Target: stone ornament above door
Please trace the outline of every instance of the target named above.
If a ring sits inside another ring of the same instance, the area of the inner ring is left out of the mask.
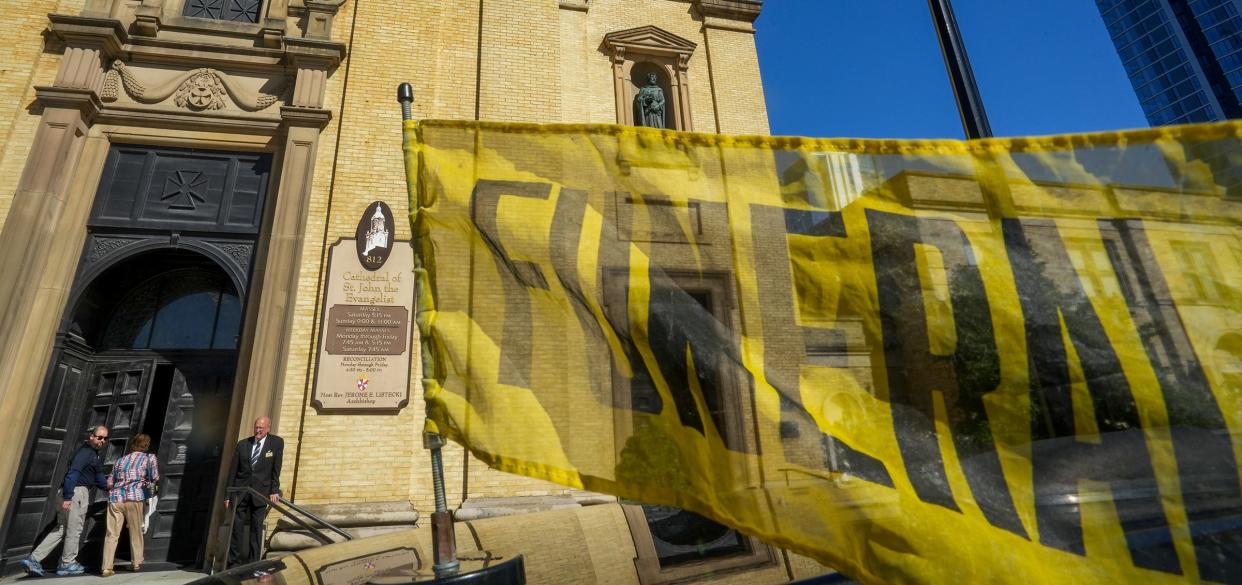
[[[270,32],[265,24],[232,23],[180,15],[184,0],[86,0],[81,15],[49,14],[45,51],[64,53],[53,85],[35,87],[37,100],[43,108],[78,109],[87,126],[97,123],[145,128],[153,123],[233,134],[274,135],[291,126],[324,127],[332,116],[323,101],[328,79],[347,53],[346,44],[331,40],[332,18],[345,0],[302,0],[295,7],[278,0],[264,0],[264,22],[282,29],[274,43],[256,42],[251,47],[236,26],[258,27]],[[167,19],[166,30],[142,32],[142,15]]]
[[[146,104],[156,104],[172,98],[176,106],[195,111],[224,109],[230,101],[240,109],[247,111],[259,111],[267,108],[281,99],[278,94],[249,89],[227,74],[210,68],[199,68],[170,75],[159,72],[150,73],[146,83],[139,79],[138,74],[119,60],[114,60],[111,67],[105,75],[100,98],[105,102],[115,102],[119,97],[121,87],[132,100]]]

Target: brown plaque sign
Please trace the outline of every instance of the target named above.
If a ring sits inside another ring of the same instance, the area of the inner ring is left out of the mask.
[[[405,307],[366,305],[337,305],[330,308],[326,323],[327,329],[325,344],[328,353],[332,355],[400,355],[406,352],[406,336],[409,330],[409,314]]]
[[[396,412],[408,405],[412,362],[413,306],[414,297],[413,250],[409,242],[391,241],[383,263],[374,269],[365,265],[366,258],[356,253],[357,241],[343,238],[331,247],[312,403],[320,411],[336,412],[355,411],[379,411]]]

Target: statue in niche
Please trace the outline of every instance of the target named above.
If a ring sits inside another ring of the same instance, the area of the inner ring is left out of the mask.
[[[638,125],[655,128],[665,128],[665,98],[664,93],[658,83],[658,76],[654,72],[647,75],[647,85],[641,88],[635,99],[641,116]]]

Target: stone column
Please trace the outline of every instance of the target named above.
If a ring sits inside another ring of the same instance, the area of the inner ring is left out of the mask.
[[[288,0],[268,0],[267,9],[262,19],[262,28],[260,34],[264,47],[277,48],[281,46],[282,37],[286,35],[288,12]]]
[[[331,112],[323,109],[283,106],[281,112],[286,131],[280,163],[279,187],[270,217],[268,230],[252,275],[251,290],[258,293],[257,302],[247,311],[244,327],[255,333],[250,342],[239,348],[240,359],[236,370],[234,400],[224,436],[231,438],[249,434],[249,423],[259,416],[270,415],[274,432],[279,430],[279,409],[292,335],[312,333],[293,331],[299,276],[312,188],[315,157],[321,131],[331,118]],[[223,507],[217,501],[208,534],[215,535],[221,523],[227,521]],[[208,538],[206,558],[219,560],[226,551],[216,550],[224,544],[218,538]],[[229,465],[222,460],[217,479],[216,493],[224,494]],[[286,451],[286,472],[295,465],[293,451]],[[241,404],[236,403],[237,397],[243,397]]]
[[[343,60],[345,47],[335,42],[285,37],[287,68],[294,70],[295,83],[286,105],[281,108],[284,144],[279,157],[279,184],[263,241],[253,275],[251,290],[258,292],[257,308],[248,309],[245,327],[254,333],[250,346],[239,348],[243,358],[238,367],[236,396],[245,396],[244,403],[233,407],[226,437],[248,435],[248,422],[265,413],[273,418],[273,431],[278,431],[280,398],[293,323],[293,315],[317,149],[320,133],[332,118],[332,111],[322,108],[328,73]]]
[[[0,425],[0,441],[11,448],[0,450],[0,477],[15,478],[25,451],[21,448],[40,397],[49,358],[85,236],[85,224],[92,203],[94,187],[85,178],[101,167],[107,151],[106,140],[87,149],[89,127],[100,106],[98,91],[102,78],[104,60],[119,52],[123,32],[114,20],[50,15],[49,44],[62,47],[64,54],[53,86],[36,87],[36,107],[41,119],[0,237],[0,279],[7,284],[0,287],[0,419],[11,423]],[[0,481],[0,502],[9,502],[13,481]]]
[[[271,415],[276,428],[291,335],[300,334],[292,329],[307,219],[309,210],[315,158],[321,130],[331,118],[331,112],[323,109],[284,106],[281,111],[286,131],[281,161],[280,180],[262,259],[256,266],[253,290],[260,292],[252,327],[254,332],[252,347],[242,350],[243,355],[249,355],[249,366],[244,373],[246,392],[237,427],[240,434],[248,422],[263,414]]]
[[[306,23],[303,37],[325,40],[329,39],[335,15],[341,2],[305,0]]]
[[[163,16],[163,0],[141,0],[141,4],[134,6],[134,28],[135,34],[152,37],[156,36],[160,28]]]
[[[684,131],[694,131],[692,119],[690,101],[690,89],[688,81],[688,65],[690,54],[677,54],[676,64],[673,68],[675,74],[670,76],[672,85],[673,98],[676,104],[677,129]]]
[[[616,103],[617,123],[623,125],[636,125],[633,114],[633,105],[630,101],[631,97],[627,90],[629,83],[629,69],[624,46],[614,46],[610,55],[613,69],[614,92]]]
[[[285,36],[283,40],[288,68],[295,75],[295,83],[286,105],[280,108],[285,141],[277,159],[280,167],[275,200],[270,209],[251,281],[252,300],[246,314],[244,328],[255,333],[239,350],[240,357],[235,380],[235,402],[231,407],[225,437],[248,436],[250,422],[262,414],[271,416],[273,432],[282,433],[279,416],[291,341],[294,335],[310,335],[314,333],[294,330],[296,302],[311,199],[317,150],[321,132],[332,118],[332,111],[322,108],[328,75],[345,57],[345,45],[336,42]],[[214,535],[225,518],[223,507],[217,503],[209,533]],[[210,537],[207,547],[206,558],[219,558],[224,551],[215,550],[224,543]],[[222,464],[217,479],[216,493],[223,494],[229,466]],[[294,441],[287,443],[285,472],[295,466]]]

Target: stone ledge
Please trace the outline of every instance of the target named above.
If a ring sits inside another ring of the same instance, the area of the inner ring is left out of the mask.
[[[418,511],[408,502],[396,502],[321,504],[298,505],[303,508],[337,527],[345,529],[357,527],[397,526],[408,528],[416,525],[419,517]],[[282,516],[276,524],[277,530],[300,530],[299,526]]]
[[[41,86],[35,86],[36,100],[39,106],[45,108],[57,108],[76,109],[80,111],[85,121],[90,122],[100,112],[102,105],[96,93],[92,90],[84,89]]]
[[[332,111],[327,109],[321,108],[302,107],[294,106],[281,106],[281,120],[286,124],[290,126],[313,127],[317,127],[321,129],[327,125],[332,117]]]
[[[546,511],[581,508],[587,506],[617,503],[616,497],[584,491],[576,491],[570,494],[543,496],[523,496],[467,499],[454,513],[454,519],[459,522],[490,518],[520,515]]]
[[[694,0],[695,5],[704,17],[717,17],[748,22],[752,22],[759,16],[763,5],[763,0]]]
[[[148,126],[212,131],[219,132],[237,132],[269,136],[278,134],[282,128],[282,119],[268,115],[226,111],[209,115],[195,112],[174,110],[170,108],[145,106],[141,104],[120,104],[114,103],[104,106],[98,115],[98,121],[102,123],[125,124],[137,126]]]
[[[273,534],[268,546],[269,555],[298,551],[321,546],[322,543],[308,532],[303,530],[279,530]],[[389,526],[380,526],[351,528],[344,530],[357,539],[365,538],[412,529],[413,525],[393,525]],[[334,542],[341,542],[346,539],[335,533],[327,530],[320,530]]]
[[[748,33],[752,34],[756,32],[752,23],[747,21],[741,21],[734,19],[715,16],[704,16],[703,21],[704,28],[709,29]]]
[[[341,42],[308,38],[284,37],[283,41],[286,56],[294,67],[315,67],[330,70],[338,66],[345,57],[347,52],[347,46]]]
[[[128,36],[120,21],[114,19],[58,14],[48,14],[49,25],[47,30],[51,38],[65,45],[83,45],[98,44],[107,58],[112,59],[121,55],[125,44],[129,41]]]

